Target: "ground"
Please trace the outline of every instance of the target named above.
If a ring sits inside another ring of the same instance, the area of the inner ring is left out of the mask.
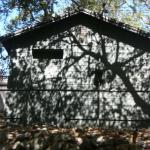
[[[53,127],[49,125],[37,125],[37,124],[25,126],[21,125],[11,124],[6,124],[6,122],[5,121],[1,119],[0,134],[0,150],[147,150],[145,149],[150,150],[150,129],[140,129],[136,130],[124,129],[108,129],[85,127],[87,128],[65,128]]]

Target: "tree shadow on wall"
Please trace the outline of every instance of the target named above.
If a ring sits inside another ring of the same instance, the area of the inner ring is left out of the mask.
[[[149,122],[136,121],[143,119],[149,119],[150,114],[149,107],[149,93],[143,92],[149,90],[149,84],[146,83],[149,79],[148,73],[148,68],[144,68],[148,65],[149,54],[126,45],[115,40],[110,39],[104,36],[86,29],[86,33],[82,34],[82,26],[78,26],[64,33],[46,39],[28,47],[19,49],[11,52],[10,75],[8,83],[8,88],[11,90],[8,92],[7,105],[10,110],[9,116],[16,118],[20,118],[17,123],[29,124],[34,123],[48,123],[52,125],[67,126],[84,126],[133,127],[148,126]],[[32,57],[32,48],[59,48],[64,49],[64,56],[63,60],[37,60]],[[57,68],[55,72],[53,68]],[[126,120],[135,120],[135,121],[128,121]],[[46,69],[49,72],[46,74]],[[119,122],[114,120],[120,120]]]

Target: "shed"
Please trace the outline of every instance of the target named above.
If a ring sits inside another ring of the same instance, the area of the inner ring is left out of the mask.
[[[131,81],[133,77],[138,78],[138,71],[136,71],[134,76],[131,67],[134,67],[134,63],[140,61],[139,58],[146,54],[145,58],[148,58],[150,47],[150,39],[149,34],[139,29],[136,29],[128,25],[110,18],[105,17],[98,13],[85,10],[81,10],[77,12],[70,12],[69,14],[52,19],[51,21],[40,23],[34,26],[0,37],[0,41],[9,53],[11,59],[10,68],[10,75],[8,81],[8,90],[7,103],[11,113],[10,115],[19,118],[21,123],[49,123],[53,125],[88,125],[96,126],[101,125],[118,126],[117,120],[121,122],[120,125],[123,126],[132,125],[132,121],[147,119],[150,114],[149,108],[150,104],[145,100],[143,98],[141,93],[145,93],[145,89],[142,90],[143,80],[140,84],[141,89],[138,89],[137,82]],[[44,50],[55,50],[62,49],[64,53],[63,59],[34,59],[32,55],[35,48],[44,52]],[[104,83],[100,83],[98,87],[94,86],[93,81],[95,78],[95,70],[97,69],[103,71],[101,77]],[[147,69],[144,76],[147,80]],[[82,33],[82,29],[84,29],[85,34]],[[128,119],[131,123],[126,123]]]

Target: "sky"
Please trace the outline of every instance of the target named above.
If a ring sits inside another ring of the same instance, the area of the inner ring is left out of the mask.
[[[9,23],[9,19],[10,20],[16,16],[17,12],[15,9],[14,11],[12,11],[11,15],[7,17],[7,21],[6,18],[1,15],[0,16],[0,36],[7,34],[6,33],[6,29],[5,28],[8,21]],[[59,13],[61,9],[62,11],[64,9],[71,4],[70,0],[60,0],[60,2],[58,2],[57,7],[55,5],[54,10]]]
[[[9,17],[8,16],[7,20],[3,17],[0,15],[0,20],[1,18],[0,25],[0,35],[2,35],[6,34],[6,30],[5,29],[7,22],[9,22],[10,19],[15,17],[17,13],[17,11],[13,11]],[[61,0],[57,5],[57,7],[54,7],[54,8],[56,12],[60,12],[60,10],[62,10],[71,4],[70,0]],[[145,6],[141,4],[140,7],[137,8],[138,12],[141,13],[139,12],[145,13],[145,17],[146,15],[149,16],[150,16],[150,7],[149,9],[145,7],[143,7]],[[120,12],[124,10],[125,8],[127,12],[130,13],[131,11],[131,9],[129,7],[130,4],[132,7],[133,3],[133,0],[127,0],[128,3],[126,5],[122,5],[124,6],[119,10]],[[145,21],[141,22],[141,23],[143,27],[143,29],[147,31],[148,32],[150,32],[150,25],[149,27],[147,26],[146,26],[145,22],[147,22],[147,21],[146,17],[142,19]],[[148,0],[149,2],[150,5],[150,0]]]

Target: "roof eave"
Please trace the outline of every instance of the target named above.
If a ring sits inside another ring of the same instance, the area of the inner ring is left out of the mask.
[[[36,43],[38,41],[43,40],[49,37],[63,32],[66,31],[75,26],[82,25],[87,27],[93,30],[93,32],[97,32],[100,34],[108,36],[110,38],[112,38],[132,46],[138,49],[144,50],[145,51],[150,52],[150,38],[141,35],[135,32],[133,32],[119,26],[106,21],[83,12],[79,12],[79,13],[72,15],[62,19],[39,26],[36,26],[33,28],[26,30],[20,34],[8,36],[9,37],[0,38],[0,40],[8,51],[12,49],[27,47],[32,44]]]

